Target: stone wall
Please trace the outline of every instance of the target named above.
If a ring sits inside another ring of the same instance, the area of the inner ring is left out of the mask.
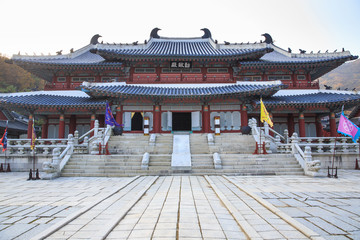
[[[359,160],[359,154],[355,153],[347,154],[341,153],[343,154],[335,154],[334,163],[334,167],[338,167],[340,169],[355,169],[355,161],[357,157]],[[320,160],[321,162],[321,168],[323,169],[327,169],[327,168],[332,166],[333,154],[329,153],[330,154],[323,154],[325,153],[320,154],[316,153],[312,153],[312,159],[315,160]]]
[[[4,167],[6,170],[7,164],[8,163],[10,163],[11,171],[18,172],[26,172],[33,168],[33,156],[31,155],[26,154],[22,155],[13,155],[7,156],[6,161],[6,167]],[[43,156],[40,155],[35,157],[35,168],[40,170],[38,171],[42,171],[42,168],[43,162],[48,161],[52,161],[52,155],[49,155]],[[0,157],[0,163],[4,163],[5,161],[5,156],[3,155],[1,156]]]

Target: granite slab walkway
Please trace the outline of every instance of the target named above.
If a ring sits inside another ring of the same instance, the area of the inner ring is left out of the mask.
[[[149,176],[122,178],[60,178],[53,180],[26,181],[27,173],[0,173],[0,239],[163,239],[316,239],[360,239],[360,171],[340,171],[338,179],[320,178],[312,178],[304,176]]]

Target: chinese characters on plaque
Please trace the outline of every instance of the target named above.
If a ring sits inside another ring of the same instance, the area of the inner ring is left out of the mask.
[[[186,61],[171,61],[170,64],[170,68],[185,68],[187,69],[192,67],[192,62]]]

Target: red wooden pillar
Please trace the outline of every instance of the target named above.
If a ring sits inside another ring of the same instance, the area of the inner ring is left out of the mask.
[[[72,115],[70,116],[69,129],[69,134],[74,134],[74,133],[76,130],[76,115]]]
[[[116,114],[115,119],[116,117],[116,122],[120,124],[121,126],[122,122],[122,114],[123,116],[122,109],[122,105],[118,105],[116,108]]]
[[[304,114],[305,113],[301,112],[299,114],[299,131],[300,137],[306,137],[305,127],[305,123]]]
[[[293,114],[289,113],[291,114],[288,114],[287,121],[288,129],[288,133],[290,137],[293,135],[294,131],[294,118]]]
[[[263,71],[262,76],[262,81],[267,81],[267,76],[266,71]]]
[[[96,116],[95,113],[92,113],[91,116],[90,125],[90,129],[93,129],[95,125]],[[92,137],[94,134],[92,131],[90,135]]]
[[[72,77],[70,76],[66,76],[66,81],[65,85],[66,83],[66,88],[69,89],[73,89],[71,84],[72,82],[71,83]]]
[[[48,120],[46,116],[44,119],[44,121],[42,125],[42,133],[41,137],[42,139],[46,139],[48,136]]]
[[[316,119],[315,122],[316,120],[315,126],[316,124],[316,136],[319,137],[323,137],[323,127],[321,121],[321,117],[318,115],[316,115]]]
[[[204,104],[202,110],[203,110],[202,113],[203,113],[202,116],[202,120],[203,132],[206,133],[210,133],[210,115],[209,106],[208,104]]]
[[[105,124],[105,115],[104,114],[100,114],[98,115],[99,127],[103,128],[106,127]]]
[[[156,105],[154,106],[153,115],[153,132],[156,133],[160,133],[161,129],[161,116],[160,105]]]
[[[248,126],[248,116],[247,109],[246,105],[242,105],[241,116],[241,127]]]
[[[29,115],[28,127],[27,138],[30,139],[31,139],[32,135],[32,131],[33,119],[33,115],[31,112]]]
[[[59,120],[59,130],[58,137],[61,138],[65,138],[65,121],[64,114],[62,113],[60,113]]]
[[[207,68],[206,67],[202,67],[201,70],[203,82],[204,81],[208,80],[207,79]]]
[[[330,135],[331,137],[335,137],[337,133],[336,124],[335,113],[332,111],[331,111],[329,116],[330,120]]]
[[[297,86],[297,77],[295,73],[295,71],[293,71],[291,76],[292,80],[292,84],[294,88],[295,87]]]

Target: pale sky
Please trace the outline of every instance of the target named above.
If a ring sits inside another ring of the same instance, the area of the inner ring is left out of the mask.
[[[124,1],[119,0],[0,0],[0,53],[10,57],[20,51],[23,54],[55,54],[56,51],[63,50],[63,54],[69,53],[70,48],[78,49],[88,44],[92,36],[96,34],[102,35],[99,41],[114,43],[131,43],[135,41],[142,42],[149,39],[150,31],[155,27],[160,27],[159,35],[166,37],[199,37],[204,34],[200,29],[206,27],[212,32],[212,37],[221,43],[225,41],[234,42],[258,42],[264,39],[260,34],[269,33],[277,46],[285,49],[289,47],[295,52],[299,52],[299,48],[309,51],[340,51],[343,47],[354,55],[360,55],[360,0],[354,0],[215,0],[128,0]]]

